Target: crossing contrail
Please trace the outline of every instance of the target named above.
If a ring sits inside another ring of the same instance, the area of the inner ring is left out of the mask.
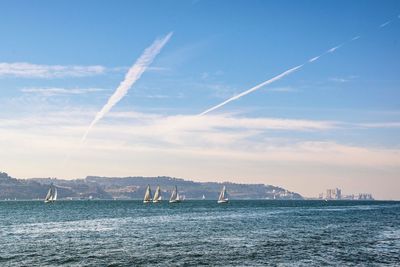
[[[302,64],[285,71],[282,73],[274,77],[255,86],[245,91],[226,100],[221,103],[210,108],[199,114],[199,116],[205,115],[215,110],[220,108],[225,105],[246,95],[251,93],[285,77],[298,70],[307,64],[313,63],[323,56],[334,52],[342,47],[348,43],[355,41],[361,38],[360,34],[356,36],[345,42],[329,49],[323,53],[317,56],[311,58]],[[390,20],[382,24],[380,24],[379,28],[385,27],[391,23]],[[398,15],[399,20],[400,19],[400,15]]]
[[[103,107],[96,115],[94,119],[89,126],[86,131],[81,140],[81,144],[85,141],[90,131],[96,123],[102,119],[111,109],[115,105],[127,94],[129,90],[134,84],[138,80],[162,49],[169,40],[173,33],[171,32],[162,38],[154,41],[151,46],[148,47],[129,70],[125,76],[125,78],[120,84],[108,101]]]

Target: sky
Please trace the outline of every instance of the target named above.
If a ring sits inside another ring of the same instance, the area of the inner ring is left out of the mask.
[[[223,181],[272,184],[314,198],[329,188],[341,188],[344,194],[372,193],[377,199],[400,199],[400,1],[258,1],[254,0],[216,1],[37,1],[1,0],[0,9],[0,169],[17,178],[52,177],[71,179],[94,175],[115,177],[122,176],[172,176],[198,181]]]

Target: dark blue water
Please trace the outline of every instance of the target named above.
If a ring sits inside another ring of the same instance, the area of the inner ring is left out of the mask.
[[[308,201],[233,201],[226,205],[219,205],[214,201],[188,201],[173,205],[166,203],[146,205],[139,201],[61,201],[51,204],[34,201],[30,202],[0,202],[0,266],[139,266],[144,265],[167,266],[197,266],[202,265],[227,266],[400,266],[400,202],[353,202],[341,201],[336,202]]]

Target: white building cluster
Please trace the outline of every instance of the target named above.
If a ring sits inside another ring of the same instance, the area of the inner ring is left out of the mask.
[[[361,193],[357,195],[352,194],[350,195],[342,195],[342,192],[340,188],[336,188],[334,189],[327,189],[325,195],[322,193],[319,194],[319,199],[332,200],[374,200],[372,194],[368,193]]]

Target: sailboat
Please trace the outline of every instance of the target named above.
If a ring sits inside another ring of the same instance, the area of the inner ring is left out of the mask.
[[[224,185],[221,191],[218,199],[218,203],[228,203],[229,200],[228,199],[226,195],[227,195],[226,191],[226,187]]]
[[[46,203],[55,202],[57,199],[57,188],[52,184],[51,184],[48,192],[45,198],[44,202]]]
[[[144,198],[143,203],[150,203],[152,200],[152,198],[150,186],[149,184],[146,189],[146,192]]]
[[[203,193],[202,200],[205,200],[205,195]]]
[[[181,200],[179,196],[178,189],[177,191],[177,186],[175,186],[172,192],[169,202],[172,203],[177,203],[181,201]]]
[[[160,186],[158,186],[154,195],[153,202],[153,203],[157,203],[161,202],[162,198]]]

